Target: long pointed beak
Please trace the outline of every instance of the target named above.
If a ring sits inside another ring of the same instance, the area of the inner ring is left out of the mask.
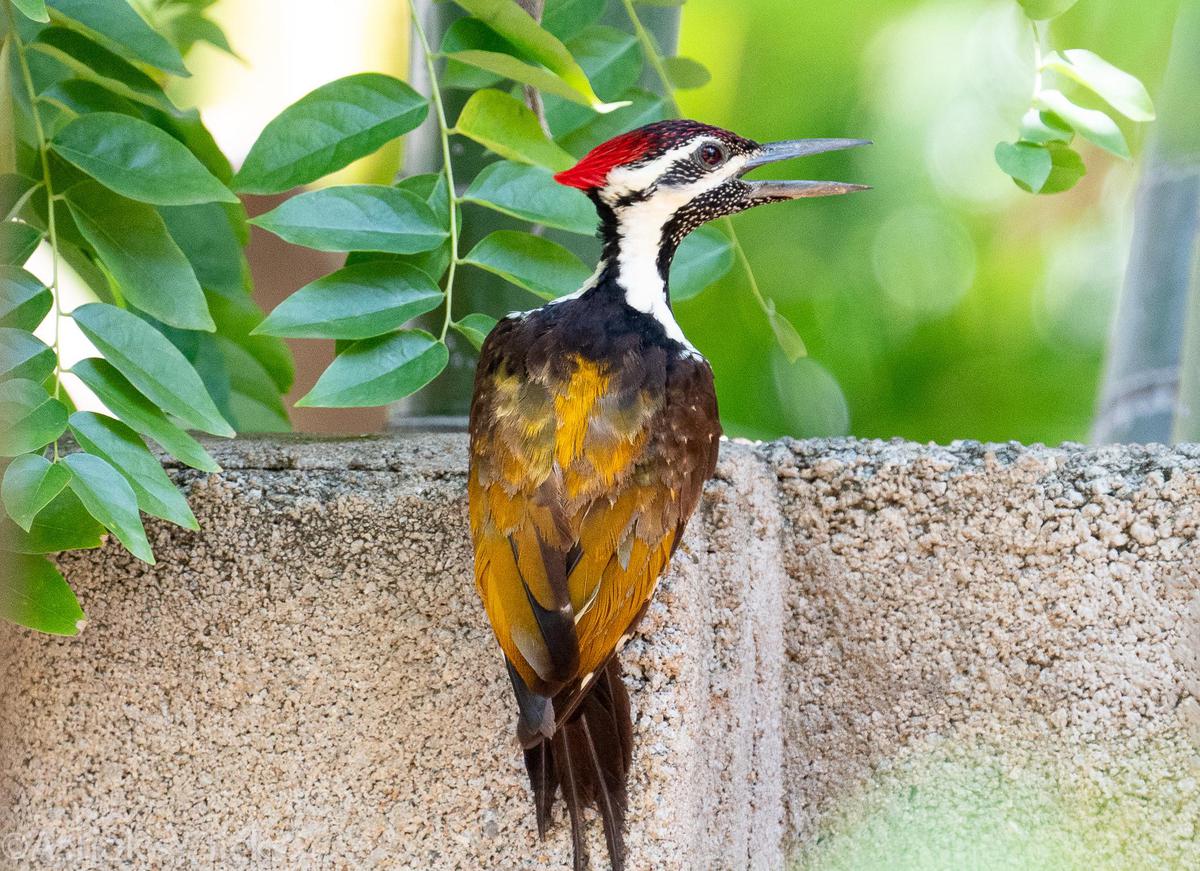
[[[787,160],[872,144],[869,140],[851,139],[803,139],[765,144],[744,166],[741,176],[759,167]],[[793,199],[847,194],[870,189],[867,185],[828,181],[790,180],[780,181],[776,180],[756,181],[745,181],[752,189],[752,197],[757,200]]]

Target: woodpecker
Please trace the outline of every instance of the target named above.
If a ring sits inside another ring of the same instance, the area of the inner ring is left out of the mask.
[[[481,348],[470,415],[469,509],[477,589],[503,653],[517,704],[517,733],[531,784],[538,832],[544,838],[558,792],[563,796],[570,822],[576,871],[587,868],[582,826],[585,806],[597,807],[613,871],[623,870],[626,781],[632,754],[632,720],[618,656],[642,618],[716,464],[721,429],[711,366],[685,336],[672,314],[667,277],[681,240],[706,222],[766,203],[848,193],[866,186],[824,181],[752,181],[745,177],[751,170],[778,161],[866,144],[858,139],[799,140],[762,144],[696,121],[674,120],[650,124],[600,145],[555,180],[585,193],[598,211],[602,256],[594,276],[576,292],[532,311],[510,315],[498,323]]]

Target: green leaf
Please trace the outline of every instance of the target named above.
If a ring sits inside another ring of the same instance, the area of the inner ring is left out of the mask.
[[[28,532],[35,517],[44,508],[67,486],[71,476],[69,470],[61,464],[51,462],[41,455],[31,453],[20,455],[13,460],[5,471],[0,488],[0,497],[8,514],[17,525]]]
[[[675,88],[684,90],[701,88],[709,83],[712,77],[708,69],[700,62],[690,58],[679,56],[664,59],[664,66],[672,83]]]
[[[251,193],[278,193],[314,181],[374,152],[388,142],[411,131],[421,124],[428,112],[428,102],[402,81],[380,73],[365,73],[346,77],[321,86],[288,107],[269,123],[252,147],[233,182],[239,191]]]
[[[597,92],[607,97],[631,99],[630,91],[643,75],[644,61],[641,47],[632,34],[610,27],[597,25],[589,27],[567,45],[588,74]],[[592,122],[628,112],[628,106],[607,115],[599,115],[581,106],[561,100],[551,95],[544,99],[545,118],[556,139],[560,138]]]
[[[480,350],[485,339],[498,323],[496,319],[481,313],[473,313],[458,321],[452,323],[453,328],[468,340],[476,351]]]
[[[520,219],[585,235],[595,234],[597,218],[593,205],[581,192],[557,184],[547,169],[504,161],[498,161],[487,166],[477,176],[463,196],[464,200],[486,206]]]
[[[1034,104],[1037,108],[1054,113],[1068,123],[1084,138],[1119,157],[1129,159],[1131,155],[1125,139],[1118,125],[1104,112],[1083,108],[1074,103],[1059,91],[1053,90],[1043,90],[1035,97]]]
[[[334,407],[358,407],[383,405],[398,400],[423,388],[443,370],[448,360],[447,346],[422,330],[404,330],[395,333],[356,342],[339,355],[321,377],[310,393],[297,402],[297,406]]]
[[[251,289],[251,278],[247,261],[235,229],[235,220],[230,217],[228,210],[241,208],[215,203],[186,206],[164,206],[157,209],[165,224],[170,235],[188,260],[201,287],[226,297],[241,298]]]
[[[198,110],[193,108],[185,111],[173,109],[169,113],[151,109],[146,112],[147,119],[180,140],[218,180],[227,186],[231,183],[233,176],[232,166],[201,119]]]
[[[75,453],[64,457],[62,462],[67,465],[73,475],[69,486],[91,515],[114,534],[133,555],[150,565],[155,561],[138,513],[137,498],[133,489],[123,476],[107,461],[91,454]]]
[[[1058,143],[1051,143],[1046,146],[1050,152],[1052,161],[1052,169],[1049,177],[1039,193],[1044,194],[1052,194],[1061,192],[1071,189],[1086,173],[1086,167],[1080,155],[1072,149]]]
[[[290,432],[292,428],[291,423],[285,412],[277,410],[274,405],[263,402],[259,398],[237,390],[232,390],[229,399],[231,411],[239,432],[257,434]]]
[[[624,93],[636,85],[644,68],[643,54],[636,38],[631,34],[613,27],[597,25],[589,27],[570,42],[569,48],[587,73],[597,91],[603,94],[613,94],[627,104]]]
[[[185,205],[213,202],[238,202],[237,197],[215,178],[182,143],[162,130],[143,120],[112,112],[99,112],[80,116],[58,132],[51,144],[56,153],[116,193],[143,202],[159,205]]]
[[[6,570],[0,577],[0,617],[15,624],[48,634],[63,636],[77,636],[86,618],[74,593],[59,571],[47,558],[41,556],[2,554]]]
[[[516,48],[481,21],[470,17],[464,17],[453,22],[447,29],[442,41],[441,54],[447,55],[466,50],[482,50],[516,56],[521,54]],[[449,59],[440,78],[443,87],[475,90],[492,86],[498,83],[502,77],[478,68],[465,65]]]
[[[122,55],[176,75],[186,77],[190,75],[178,51],[142,19],[125,0],[48,0],[48,4],[56,13],[56,19],[61,16],[107,42]]]
[[[0,221],[15,216],[17,204],[26,200],[30,191],[40,186],[40,183],[18,173],[5,173],[0,175]]]
[[[204,17],[203,8],[181,8],[171,17],[159,21],[161,27],[170,37],[181,53],[186,56],[197,43],[206,42],[240,61],[245,62],[231,47],[223,30],[213,21]]]
[[[87,358],[74,364],[70,371],[92,390],[112,413],[134,430],[158,443],[165,451],[191,467],[207,472],[220,471],[220,467],[200,444],[194,438],[171,422],[163,412],[137,391],[133,384],[106,360],[95,358]]]
[[[159,462],[149,451],[137,433],[118,420],[91,412],[76,412],[69,418],[69,426],[77,441],[84,450],[105,460],[123,475],[135,493],[137,504],[141,511],[188,529],[197,530],[199,526],[185,499],[168,477]]]
[[[229,402],[236,428],[241,432],[290,432],[291,425],[278,390],[270,374],[248,350],[223,336],[217,336],[216,341],[230,375],[230,391]]]
[[[101,546],[104,529],[87,511],[72,491],[68,488],[59,493],[35,518],[28,533],[21,529],[9,519],[0,517],[0,547],[17,553],[32,554],[56,553],[60,551],[95,548]]]
[[[634,0],[638,5],[665,7],[676,7],[684,5],[688,0]]]
[[[206,42],[245,64],[245,59],[235,52],[220,25],[205,17],[203,8],[198,7],[188,8],[191,0],[180,0],[176,2],[165,0],[162,5],[167,7],[168,14],[157,19],[158,28],[174,45],[185,58],[199,42]]]
[[[177,329],[215,330],[202,290],[186,257],[171,237],[162,218],[151,206],[118,196],[95,182],[85,182],[66,190],[67,202],[78,229],[95,250],[128,301],[137,308]]]
[[[547,301],[581,289],[593,273],[578,257],[560,245],[549,240],[520,231],[503,230],[494,232],[479,242],[463,262],[491,272]]]
[[[788,361],[794,363],[807,355],[807,350],[804,342],[792,323],[783,315],[777,311],[774,299],[765,299],[765,307],[768,321],[777,342]]]
[[[448,226],[450,213],[449,206],[448,190],[444,175],[440,173],[426,173],[405,178],[395,184],[397,188],[410,192],[427,203],[436,216],[439,223]]]
[[[592,148],[624,132],[667,117],[667,105],[663,97],[636,89],[624,95],[631,100],[631,106],[606,115],[598,116],[578,129],[562,135],[559,144],[571,154],[580,157]]]
[[[448,237],[436,249],[411,255],[404,255],[365,251],[351,252],[346,259],[346,265],[385,260],[404,262],[426,273],[436,282],[446,273],[451,257],[451,245]],[[447,183],[444,176],[438,172],[408,177],[397,183],[396,188],[410,192],[427,203],[437,220],[438,226],[449,227],[450,211]]]
[[[30,90],[24,86],[24,69],[27,64],[34,95],[39,94],[53,83],[71,77],[70,71],[61,63],[30,50],[33,42],[42,32],[51,28],[47,26],[32,24],[23,18],[17,17],[15,35],[24,45],[24,64],[14,50],[16,45],[9,41],[3,46],[8,63],[8,95],[16,112],[15,123],[5,129],[14,129],[16,142],[36,152],[39,142],[33,122],[30,99]],[[42,176],[42,168],[38,161],[22,160],[19,165],[11,163],[5,165],[6,171],[21,171],[38,177]],[[7,21],[0,17],[0,37],[5,36]],[[0,7],[1,17],[5,11]]]
[[[456,0],[461,6],[519,49],[528,60],[541,64],[584,97],[594,110],[604,113],[619,108],[620,104],[605,103],[594,92],[586,74],[560,40],[538,25],[532,17],[511,0]]]
[[[27,379],[15,379],[10,381],[0,382],[0,456],[15,456],[37,450],[54,441],[66,430],[67,410],[62,403],[50,396],[41,384]]]
[[[1033,192],[1040,192],[1049,178],[1053,167],[1050,151],[1043,145],[1026,142],[1010,143],[1002,142],[997,145],[995,151],[995,159],[1000,168],[1025,190]]]
[[[1090,90],[1123,115],[1136,122],[1150,122],[1156,117],[1152,100],[1144,85],[1135,77],[1118,68],[1092,52],[1081,49],[1071,49],[1060,54],[1052,53],[1043,61],[1043,68],[1062,74]]]
[[[1021,120],[1020,129],[1020,137],[1022,141],[1040,145],[1052,142],[1060,142],[1068,144],[1074,139],[1074,130],[1062,119],[1050,112],[1044,112],[1030,108]]]
[[[545,167],[557,171],[565,170],[576,162],[571,156],[546,138],[536,117],[523,103],[510,95],[497,90],[487,89],[474,93],[461,111],[455,131],[474,140],[504,158]]]
[[[449,236],[426,203],[410,192],[382,185],[346,185],[303,193],[293,197],[272,211],[253,219],[252,223],[292,243],[324,251],[377,251],[401,254],[412,254],[436,249]]]
[[[96,298],[108,300],[112,300],[112,285],[107,274],[97,260],[93,260],[90,245],[83,248],[68,243],[64,240],[60,240],[60,256],[71,268]],[[63,208],[60,213],[66,219],[70,218],[69,209]]]
[[[53,351],[29,331],[12,328],[0,328],[0,379],[26,379],[41,382],[53,372],[57,359]]]
[[[1028,17],[1033,20],[1045,20],[1059,16],[1075,5],[1078,0],[1018,0]]]
[[[568,42],[570,38],[579,35],[588,25],[597,23],[605,9],[605,0],[546,0],[546,7],[541,17],[541,25],[564,42]]]
[[[411,192],[426,202],[436,217],[439,226],[449,227],[450,217],[450,205],[447,181],[444,175],[438,174],[424,174],[404,179],[397,183],[398,188]],[[414,255],[392,255],[422,270],[437,282],[445,274],[451,259],[451,245],[448,237],[441,245],[430,251]],[[379,256],[368,252],[364,256],[374,258]]]
[[[542,22],[543,27],[564,42],[568,41],[598,20],[604,12],[606,0],[546,0]]]
[[[291,389],[295,376],[295,367],[290,348],[284,340],[263,334],[251,334],[265,318],[265,312],[249,297],[232,298],[210,295],[210,307],[218,327],[218,334],[241,346],[267,371],[276,388],[276,393],[285,393]]]
[[[42,321],[53,305],[53,295],[35,276],[17,266],[0,266],[0,327],[9,327],[32,332]]]
[[[68,116],[62,122],[65,127],[74,117],[93,113],[104,112],[115,113],[135,117],[139,115],[138,110],[131,101],[108,90],[96,82],[74,78],[58,82],[38,95],[39,102],[52,105]]]
[[[40,32],[30,48],[66,66],[80,78],[94,82],[130,100],[167,111],[173,111],[174,107],[158,85],[148,76],[122,58],[83,35],[63,27],[47,27]]]
[[[435,309],[442,303],[443,293],[425,273],[404,263],[391,261],[378,261],[351,265],[321,278],[298,290],[277,307],[253,332],[297,338],[363,339],[394,331],[412,318]]]
[[[43,238],[43,233],[36,228],[24,223],[11,221],[0,224],[0,265],[23,265],[33,253]]]
[[[124,376],[144,395],[160,408],[196,428],[216,435],[233,436],[235,432],[221,416],[192,365],[162,334],[137,316],[104,303],[92,303],[75,309],[72,316],[85,335]]]
[[[447,59],[493,73],[503,78],[530,85],[547,94],[552,94],[588,107],[592,105],[591,99],[577,91],[556,75],[541,67],[526,63],[507,54],[481,50],[465,50],[448,54]]]
[[[608,26],[591,26],[568,43],[568,47],[587,73],[597,92],[605,96],[621,97],[637,83],[642,74],[644,64],[641,47],[633,35]],[[578,129],[600,116],[587,108],[547,95],[544,100],[545,115],[549,126],[557,137]]]
[[[188,333],[172,338],[191,363],[200,377],[208,393],[224,419],[236,429],[230,397],[232,391],[230,374],[215,334]]]
[[[734,260],[734,250],[729,238],[713,227],[703,227],[688,236],[681,245],[673,263],[670,275],[670,294],[673,301],[681,301],[693,298],[726,275],[732,267]]]
[[[46,7],[45,0],[13,0],[14,7],[24,15],[34,21],[41,23],[48,23],[50,19]]]

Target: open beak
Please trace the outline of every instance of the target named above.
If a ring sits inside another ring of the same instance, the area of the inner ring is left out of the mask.
[[[757,201],[765,201],[841,195],[871,189],[866,185],[827,181],[791,180],[773,180],[757,181],[745,180],[751,189],[750,196]],[[761,146],[759,150],[746,164],[740,174],[742,176],[759,167],[791,159],[872,144],[869,140],[849,139],[804,139],[771,143]]]

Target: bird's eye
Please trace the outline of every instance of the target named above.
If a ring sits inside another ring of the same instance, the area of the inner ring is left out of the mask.
[[[726,152],[720,145],[713,143],[707,143],[702,145],[697,154],[700,163],[709,168],[716,168],[726,161]]]

